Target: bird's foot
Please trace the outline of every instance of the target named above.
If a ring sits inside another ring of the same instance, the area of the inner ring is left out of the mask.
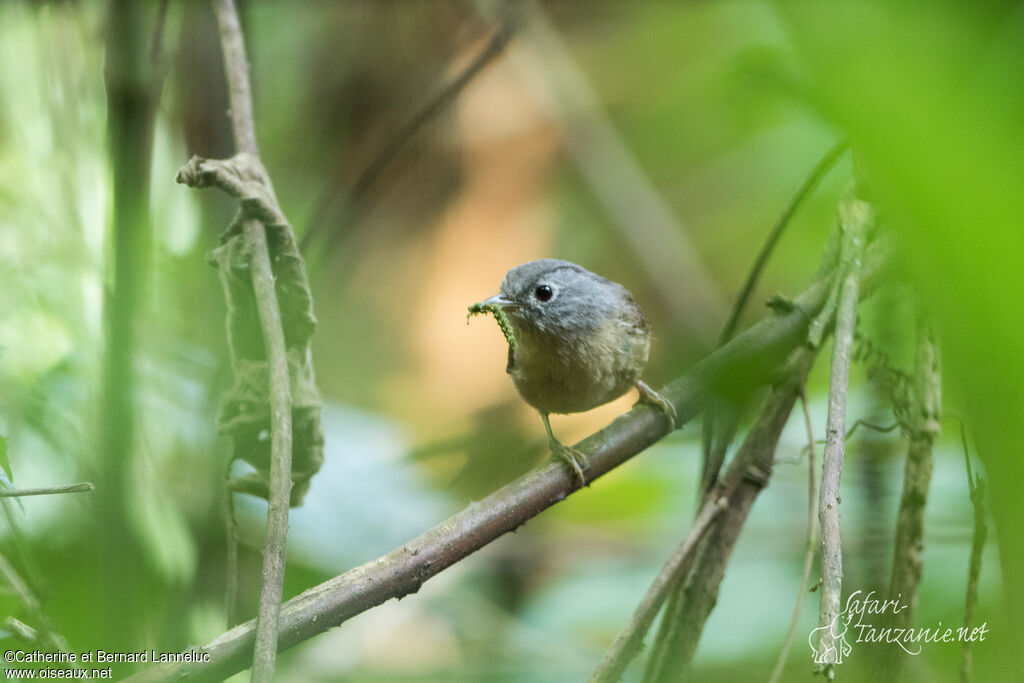
[[[656,406],[663,414],[666,418],[669,424],[669,431],[674,431],[676,427],[676,420],[677,414],[675,408],[671,402],[642,381],[638,381],[636,385],[640,395],[640,402],[647,403]]]
[[[570,446],[567,446],[557,441],[551,442],[551,448],[553,456],[559,458],[568,464],[574,470],[581,488],[587,484],[583,469],[588,466],[588,460],[586,455],[580,450]]]

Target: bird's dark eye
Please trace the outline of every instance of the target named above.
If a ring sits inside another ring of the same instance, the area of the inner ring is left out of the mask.
[[[534,294],[536,299],[542,302],[545,302],[551,299],[553,295],[553,289],[548,285],[541,285],[536,288]]]

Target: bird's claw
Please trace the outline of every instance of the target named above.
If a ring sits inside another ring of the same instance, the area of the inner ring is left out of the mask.
[[[674,405],[667,399],[642,381],[638,381],[636,385],[640,395],[640,402],[648,403],[657,407],[666,418],[669,424],[669,431],[674,431],[676,428],[676,422],[677,414]]]
[[[587,484],[584,472],[584,469],[588,464],[587,456],[581,451],[573,447],[564,445],[556,441],[551,444],[553,455],[569,464],[575,473],[581,488]]]

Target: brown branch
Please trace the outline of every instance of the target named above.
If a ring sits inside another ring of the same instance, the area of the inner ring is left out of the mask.
[[[292,483],[291,476],[292,450],[292,403],[284,334],[277,300],[264,227],[257,219],[247,219],[243,228],[249,244],[253,246],[252,260],[253,282],[260,319],[263,326],[270,372],[271,450],[270,485],[262,576],[263,582],[260,594],[257,633],[254,655],[252,682],[257,683],[273,682],[277,643],[278,621],[280,612],[286,560],[285,554]]]
[[[273,680],[277,648],[278,628],[286,560],[285,556],[292,483],[292,401],[285,339],[265,229],[260,220],[250,215],[242,219],[242,231],[250,248],[252,281],[269,370],[269,394],[271,429],[271,448],[267,524],[253,663],[252,682],[265,683]],[[228,86],[233,135],[237,152],[249,155],[258,162],[259,154],[256,140],[247,57],[237,11],[233,0],[213,0],[212,5],[217,19]],[[268,178],[265,186],[272,199],[273,193]]]
[[[280,615],[278,648],[285,650],[383,602],[415,592],[428,579],[555,504],[579,487],[575,476],[559,463],[550,463],[527,474],[391,552],[309,589],[284,604]],[[699,413],[708,398],[721,384],[740,378],[749,388],[767,383],[793,349],[805,345],[808,321],[822,309],[831,285],[826,277],[794,300],[791,310],[773,312],[659,392],[675,405],[679,427]],[[594,480],[639,453],[665,435],[667,426],[659,410],[642,404],[576,446],[588,456],[587,482]],[[129,678],[133,681],[172,681],[187,677],[197,680],[219,680],[245,668],[247,657],[254,641],[255,625],[250,619],[196,650],[210,657],[208,661],[174,662],[151,667]],[[864,269],[874,282],[883,272],[887,248],[876,244],[866,259]]]
[[[697,546],[719,513],[726,507],[727,497],[721,496],[704,504],[697,516],[686,538],[666,562],[636,609],[630,621],[609,648],[599,666],[588,680],[592,683],[613,683],[619,680],[628,665],[640,650],[645,636],[675,582],[681,577],[685,577],[693,561]]]
[[[230,114],[236,152],[248,153],[255,157],[259,156],[256,140],[248,62],[242,33],[238,15],[234,0],[211,0],[218,25],[223,59],[229,92]]]
[[[819,608],[819,627],[823,627],[817,651],[824,671],[830,679],[833,675],[834,665],[841,660],[837,648],[844,645],[835,641],[833,630],[829,628],[839,617],[842,585],[842,560],[839,511],[839,487],[845,452],[846,401],[860,283],[860,253],[871,218],[871,206],[852,196],[852,189],[840,204],[842,241],[840,264],[841,277],[836,298],[834,347],[832,354],[825,444],[821,485],[819,493],[818,512],[821,536],[822,589]],[[815,329],[824,330],[828,325],[817,325]]]

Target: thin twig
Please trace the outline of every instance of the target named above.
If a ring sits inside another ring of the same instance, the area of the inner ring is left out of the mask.
[[[258,616],[257,636],[254,656],[252,682],[257,683],[273,682],[277,643],[278,622],[281,605],[286,559],[285,554],[292,483],[291,476],[292,450],[292,403],[285,340],[266,241],[264,226],[256,219],[246,219],[244,229],[249,245],[262,245],[252,251],[253,285],[266,345],[269,364],[271,427],[271,460],[266,535]]]
[[[687,536],[667,561],[638,605],[631,619],[610,646],[599,666],[590,677],[590,683],[613,683],[619,680],[626,668],[642,647],[643,640],[674,583],[681,577],[686,575],[694,559],[694,551],[715,518],[727,506],[727,497],[721,496],[705,504],[697,516]]]
[[[821,181],[838,160],[850,144],[845,138],[834,144],[819,161],[799,187],[765,240],[733,306],[728,320],[723,328],[718,341],[718,346],[729,340],[734,333],[740,317],[769,258],[782,234],[799,207]]]
[[[875,424],[865,419],[858,419],[854,423],[847,431],[844,439],[848,442],[860,427],[880,433],[889,433],[900,427],[899,422],[884,426]],[[799,464],[802,460],[803,454],[808,452],[810,448],[809,444],[800,449],[799,455],[795,458],[783,459],[782,458],[775,460],[776,464]],[[821,444],[827,443],[825,439],[818,439],[816,443]]]
[[[8,616],[4,621],[5,627],[24,641],[33,642],[38,638],[38,633],[35,629],[12,616]]]
[[[284,650],[390,599],[414,592],[429,578],[522,524],[579,488],[575,476],[558,463],[549,463],[527,474],[391,552],[310,589],[285,603],[281,612],[279,647]],[[778,363],[807,341],[808,319],[822,308],[832,285],[826,277],[795,299],[792,311],[775,311],[658,392],[675,405],[679,427],[699,413],[717,385],[743,367],[742,378],[754,388],[777,376]],[[575,446],[588,456],[588,481],[593,481],[665,436],[667,425],[658,410],[642,404]],[[210,656],[207,661],[173,662],[152,667],[128,679],[133,681],[220,680],[244,668],[254,641],[255,624],[250,620],[222,634],[198,650]],[[888,249],[879,244],[865,259],[865,292],[884,272]]]
[[[255,157],[259,156],[256,140],[248,62],[238,14],[234,0],[211,0],[218,25],[229,94],[230,112],[232,130],[236,151],[247,153]]]
[[[865,203],[849,195],[840,205],[840,217],[842,233],[841,268],[844,274],[840,280],[835,315],[834,345],[831,366],[825,445],[818,511],[821,534],[822,587],[819,610],[819,627],[822,627],[817,658],[828,678],[834,677],[834,665],[842,660],[839,648],[849,647],[842,641],[836,643],[832,627],[839,618],[843,574],[839,514],[839,487],[845,452],[846,401],[855,327],[860,278],[859,263],[867,226],[871,219],[871,208]]]
[[[311,213],[310,226],[300,241],[299,248],[301,252],[307,252],[314,239],[329,226],[334,233],[339,233],[348,227],[368,191],[376,182],[390,164],[423,127],[450,106],[469,83],[489,64],[502,53],[513,33],[510,21],[502,21],[482,51],[459,73],[432,98],[428,101],[389,139],[387,143],[360,174],[346,194],[346,205],[344,213],[340,219],[328,222],[325,213],[337,194],[336,187],[341,182],[338,178],[328,184]]]
[[[74,493],[91,491],[95,489],[94,484],[87,482],[50,487],[22,489],[4,489],[0,488],[0,497],[19,497],[43,495]]]
[[[800,387],[800,398],[808,440],[808,512],[806,538],[806,548],[802,576],[798,589],[797,598],[787,632],[777,662],[768,683],[775,683],[780,680],[794,639],[804,601],[808,591],[809,579],[816,549],[817,537],[817,518],[815,502],[817,497],[816,486],[816,455],[812,421],[805,386]]]
[[[862,418],[855,421],[851,427],[846,431],[845,439],[849,440],[860,427],[879,433],[888,433],[894,431],[901,425],[898,421],[890,425],[878,425]]]
[[[271,429],[271,447],[267,522],[262,575],[251,680],[257,683],[268,683],[273,680],[277,648],[278,628],[286,560],[285,555],[292,482],[291,477],[292,447],[292,403],[286,345],[264,226],[255,218],[243,217],[242,230],[250,249],[253,286],[269,369],[269,394]],[[217,18],[228,85],[233,133],[237,152],[248,154],[257,160],[259,156],[255,133],[247,58],[237,11],[233,0],[213,0],[213,8]]]
[[[977,474],[973,479],[967,442],[966,429],[963,421],[961,421],[961,435],[970,495],[974,513],[974,525],[963,623],[965,632],[970,630],[974,619],[974,612],[978,597],[978,583],[982,562],[982,557],[987,537],[987,526],[984,502],[985,492],[985,481]],[[961,683],[969,683],[972,679],[972,653],[969,639],[964,637],[961,650],[960,673]]]

